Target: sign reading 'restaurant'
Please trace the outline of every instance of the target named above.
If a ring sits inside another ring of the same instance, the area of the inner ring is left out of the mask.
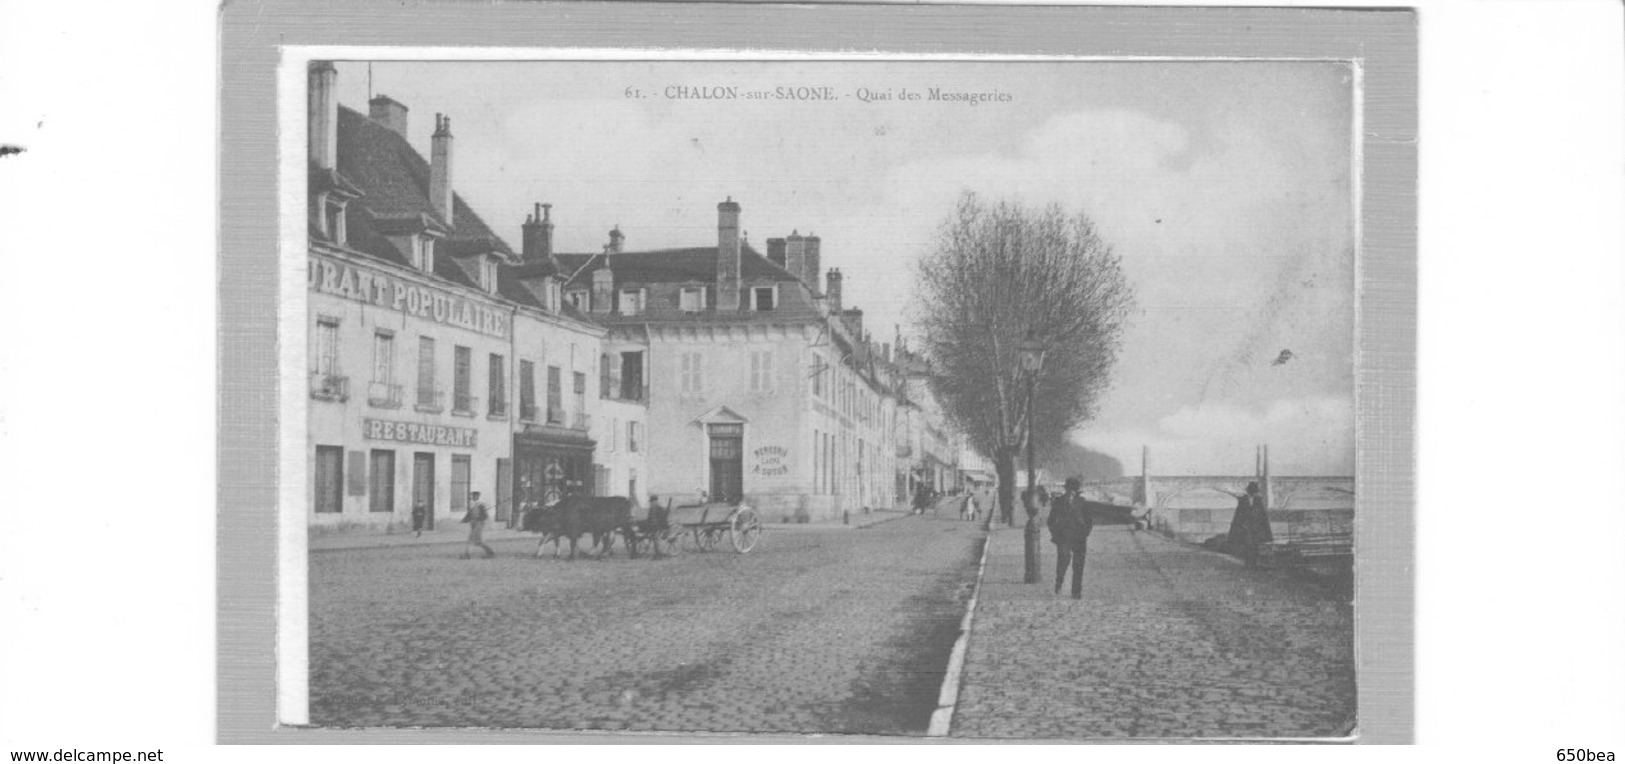
[[[497,337],[506,338],[508,333],[508,316],[490,307],[441,290],[423,286],[386,275],[380,272],[312,254],[308,269],[308,285],[310,290],[387,308]]]
[[[396,422],[366,418],[364,422],[365,437],[370,439],[467,448],[475,448],[477,431],[473,429],[403,422]]]

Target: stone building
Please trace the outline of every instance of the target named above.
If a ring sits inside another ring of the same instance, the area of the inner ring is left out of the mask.
[[[613,229],[601,253],[556,256],[571,274],[565,286],[565,302],[609,328],[605,349],[609,368],[618,370],[607,387],[647,396],[649,491],[683,501],[699,498],[751,501],[773,520],[821,520],[894,503],[895,407],[875,368],[876,354],[862,327],[861,311],[842,309],[840,272],[831,269],[820,289],[820,238],[797,234],[768,240],[766,254],[749,244],[740,228],[741,206],[731,198],[718,204],[717,241],[697,247],[640,251],[626,248],[627,235]]]
[[[461,517],[472,491],[480,491],[502,521],[527,502],[549,502],[573,493],[637,491],[645,470],[641,450],[623,447],[614,426],[641,430],[647,411],[636,398],[607,400],[596,387],[607,330],[564,300],[562,274],[550,251],[552,223],[540,205],[520,229],[524,245],[517,253],[454,191],[454,139],[450,117],[437,114],[427,161],[407,140],[408,108],[384,95],[372,99],[366,116],[336,103],[336,69],[318,61],[309,68],[308,452],[309,522],[315,528],[358,526],[388,529],[409,523],[414,505],[426,508],[431,524]]]

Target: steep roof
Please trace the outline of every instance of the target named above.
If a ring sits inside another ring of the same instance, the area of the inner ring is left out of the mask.
[[[351,246],[404,264],[406,257],[382,236],[397,228],[428,228],[446,232],[445,252],[454,256],[490,252],[513,258],[514,252],[504,240],[489,228],[460,195],[453,193],[452,226],[436,214],[429,197],[430,164],[400,134],[349,108],[340,106],[338,124],[338,174],[363,195],[350,204],[346,222]],[[466,274],[458,278],[461,268],[443,274],[438,266],[435,273],[467,284]]]
[[[555,256],[565,274],[574,276],[571,285],[591,286],[591,272],[601,265],[603,258],[607,257],[618,283],[684,283],[695,282],[715,284],[717,276],[717,246],[710,246],[626,252],[609,254],[560,254]],[[785,269],[772,262],[748,244],[741,245],[741,279],[748,282],[759,281],[791,282],[800,280]]]

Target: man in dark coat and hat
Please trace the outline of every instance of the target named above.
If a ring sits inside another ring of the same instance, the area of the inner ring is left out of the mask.
[[[1057,549],[1057,563],[1054,593],[1059,594],[1068,569],[1072,569],[1071,596],[1075,599],[1082,599],[1081,576],[1085,561],[1087,541],[1094,524],[1093,512],[1089,502],[1080,496],[1081,482],[1076,476],[1066,479],[1064,493],[1051,502],[1048,524],[1052,539]]]
[[[1235,551],[1251,566],[1257,564],[1260,544],[1274,540],[1257,481],[1248,483],[1245,493],[1238,497],[1238,502],[1227,538],[1229,546]]]

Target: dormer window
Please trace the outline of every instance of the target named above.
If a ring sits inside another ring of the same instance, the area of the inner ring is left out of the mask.
[[[697,312],[705,310],[706,306],[705,301],[706,292],[703,286],[694,286],[692,287],[682,287],[679,296],[679,309],[688,312]]]
[[[480,259],[480,287],[489,293],[495,293],[498,288],[499,267],[496,258],[488,256]]]
[[[753,287],[751,293],[751,306],[754,311],[773,311],[777,305],[776,295],[777,291],[777,286]]]
[[[559,282],[552,280],[547,281],[545,309],[550,312],[559,312],[562,302],[562,286]]]
[[[412,257],[414,267],[425,272],[433,272],[435,268],[435,238],[423,235],[419,235],[412,238]]]
[[[587,312],[590,308],[590,302],[589,293],[585,290],[572,290],[566,295],[566,300],[569,305],[580,311]]]
[[[619,298],[620,314],[625,315],[637,315],[643,312],[645,307],[644,290],[640,288],[619,290]]]
[[[343,245],[347,242],[345,219],[345,201],[335,197],[331,194],[321,194],[320,199],[322,231],[335,243]]]

